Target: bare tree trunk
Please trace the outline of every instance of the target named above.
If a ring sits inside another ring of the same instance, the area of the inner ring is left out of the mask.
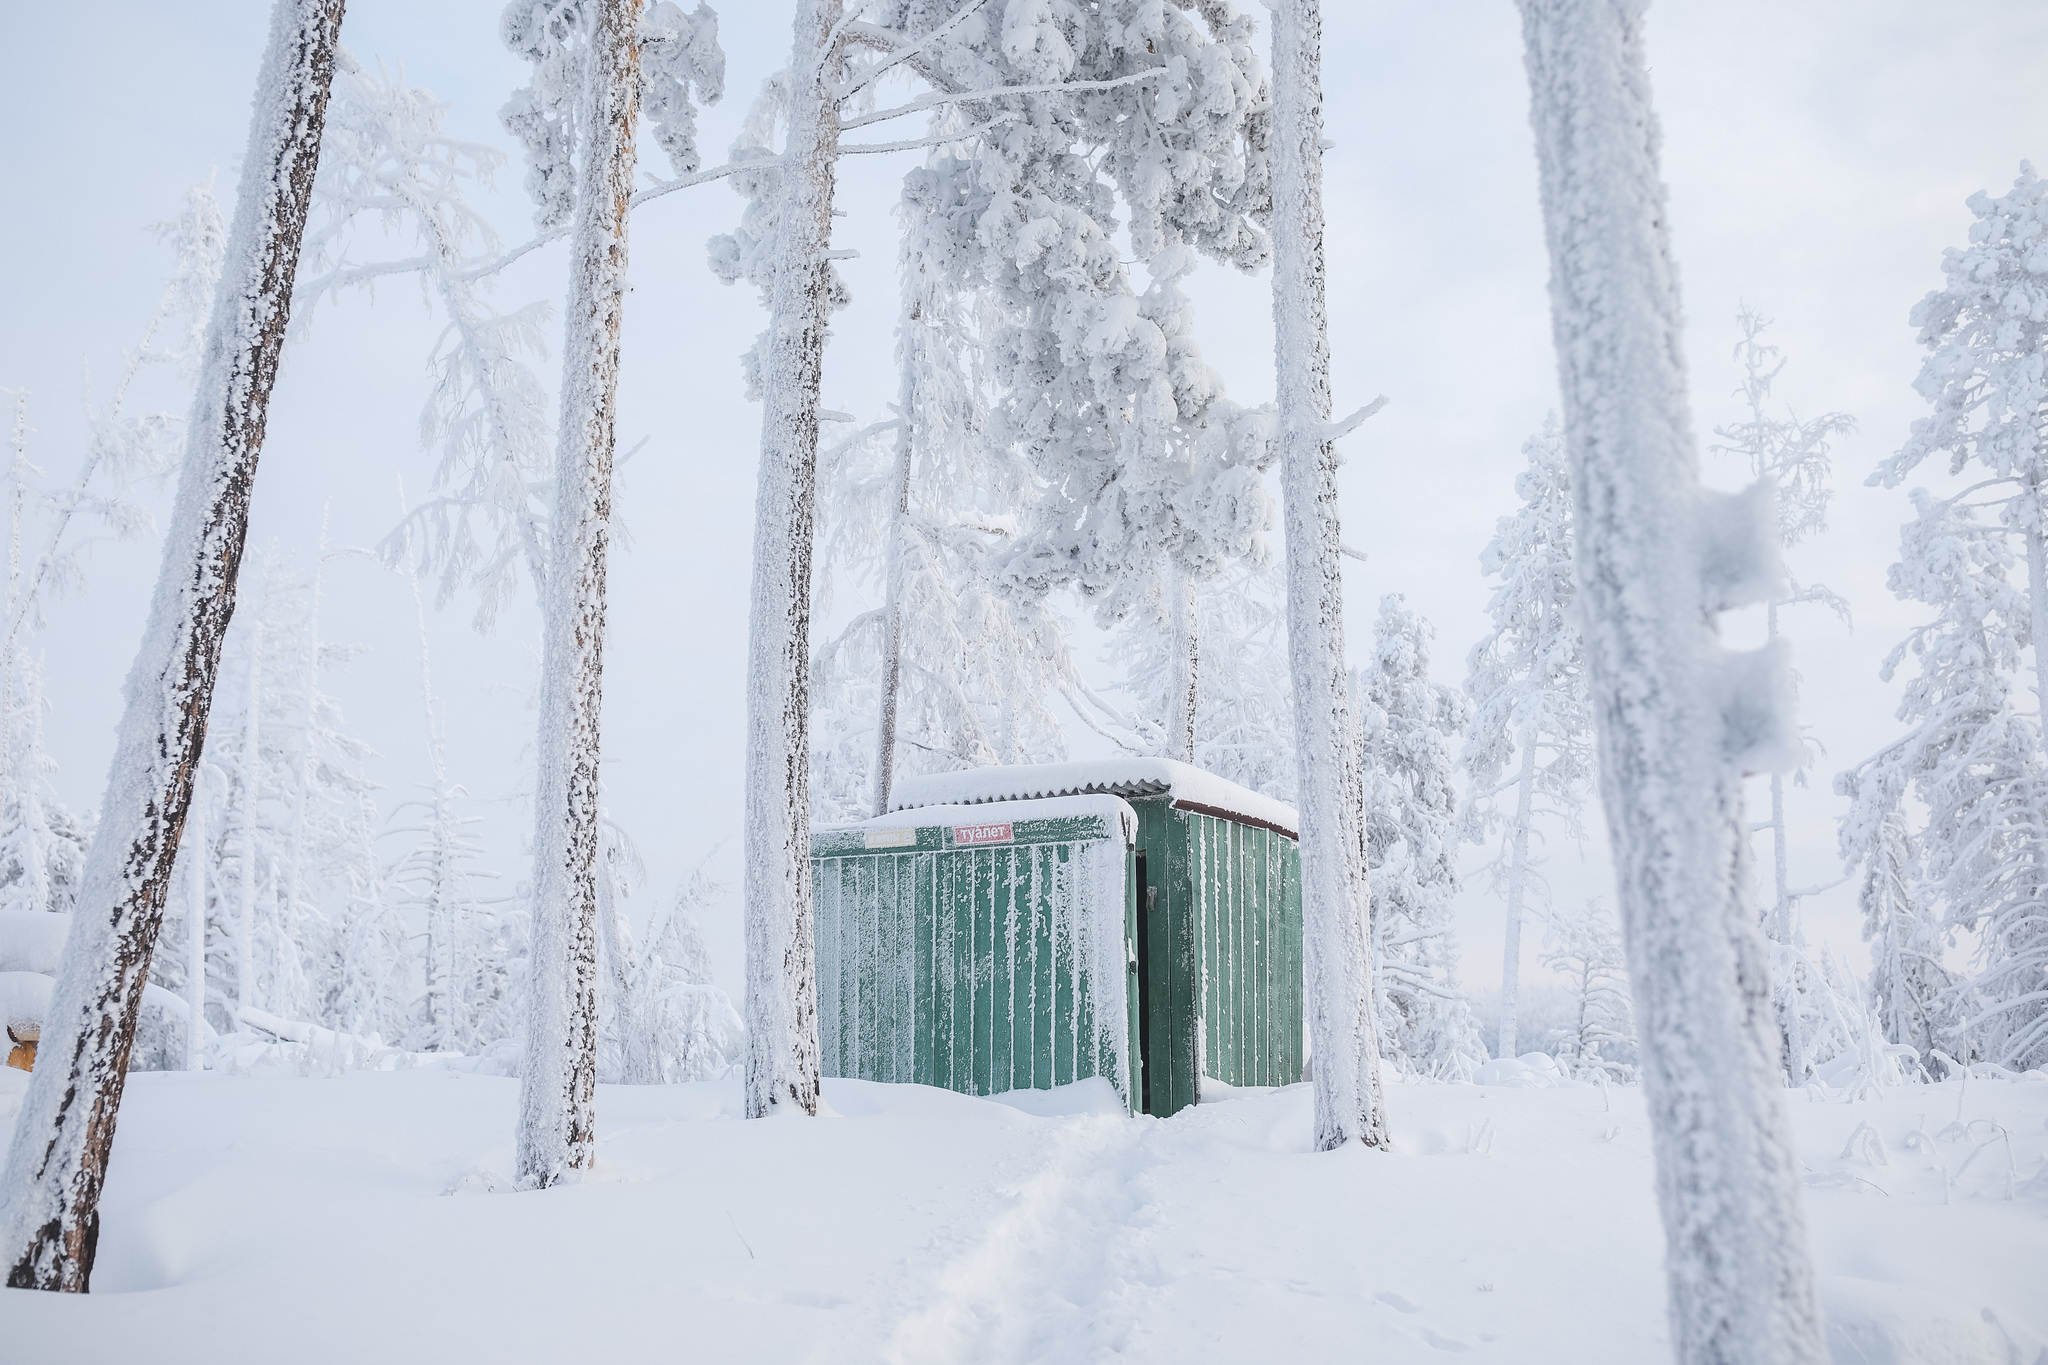
[[[593,1161],[597,1024],[597,861],[601,843],[599,772],[602,666],[619,350],[627,263],[627,218],[633,178],[640,53],[637,31],[642,0],[601,0],[596,6],[579,121],[585,140],[575,209],[560,428],[545,600],[537,781],[533,928],[527,1044],[523,1055],[516,1138],[518,1179],[525,1185],[546,1188]]]
[[[1749,845],[1736,758],[1784,732],[1759,670],[1719,647],[1711,615],[1746,598],[1736,587],[1766,581],[1776,536],[1700,487],[1681,350],[1682,321],[1642,38],[1643,0],[1521,0],[1552,278],[1551,290],[1577,536],[1576,563],[1589,680],[1642,1055],[1667,1253],[1673,1345],[1680,1365],[1807,1365],[1826,1359],[1812,1269],[1807,1255],[1799,1176],[1784,1109],[1765,945],[1743,885]],[[1755,712],[1728,711],[1730,698]]]
[[[1517,1011],[1519,968],[1521,960],[1521,933],[1526,893],[1528,850],[1532,813],[1537,731],[1533,725],[1522,736],[1523,755],[1511,848],[1500,1021],[1497,1042],[1497,1055],[1504,1058],[1518,1055]]]
[[[1355,1140],[1380,1149],[1390,1145],[1381,1102],[1379,1050],[1370,1002],[1369,915],[1357,740],[1350,718],[1343,645],[1341,551],[1334,450],[1327,433],[1331,407],[1321,200],[1320,0],[1276,0],[1273,35],[1273,214],[1276,389],[1280,414],[1290,659],[1297,726],[1306,986],[1313,1059],[1315,1147],[1325,1151]]]
[[[914,372],[915,358],[907,354],[901,387],[902,400],[896,452],[896,497],[888,550],[886,596],[873,816],[887,815],[892,789],[898,726],[907,548],[905,541],[909,534],[909,498],[915,455],[919,397]]]
[[[1168,757],[1190,764],[1195,763],[1199,678],[1200,646],[1195,583],[1191,575],[1178,566],[1168,565],[1167,578],[1171,663],[1169,709],[1167,720]]]
[[[820,381],[829,307],[828,260],[839,122],[833,90],[838,65],[836,30],[843,10],[839,0],[799,0],[794,25],[789,129],[782,163],[783,191],[777,245],[778,268],[763,370],[764,418],[750,613],[744,876],[747,1050],[745,1116],[816,1112],[820,1072],[809,848],[808,713],[809,617]]]
[[[146,633],[131,673],[99,829],[88,857],[33,1076],[10,1145],[0,1223],[0,1252],[10,1287],[86,1291],[97,1243],[98,1208],[140,1005],[192,789],[246,536],[250,494],[287,323],[301,239],[315,176],[343,0],[277,0],[259,82],[243,180],[188,434],[188,446]]]

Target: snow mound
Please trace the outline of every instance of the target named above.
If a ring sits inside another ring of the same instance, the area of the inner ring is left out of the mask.
[[[1176,806],[1224,815],[1242,822],[1273,828],[1294,838],[1300,825],[1293,807],[1186,764],[1164,759],[1124,758],[1108,760],[1046,764],[994,766],[901,779],[894,785],[891,812],[932,806],[963,805],[1104,793],[1125,797],[1171,796]]]
[[[20,971],[0,971],[0,1022],[25,1037],[24,1025],[40,1026],[45,1016],[53,983],[52,978],[37,973]]]
[[[1922,1286],[1838,1276],[1823,1276],[1818,1280],[1827,1326],[1827,1342],[1831,1360],[1859,1365],[2004,1365],[2010,1361],[2041,1360],[2045,1341],[2019,1325],[2005,1323],[1991,1307],[1974,1304]]]
[[[1060,1118],[1087,1115],[1125,1116],[1130,1111],[1109,1078],[1096,1076],[1066,1085],[1043,1089],[1022,1089],[986,1096],[987,1101],[1003,1105],[1037,1117]]]

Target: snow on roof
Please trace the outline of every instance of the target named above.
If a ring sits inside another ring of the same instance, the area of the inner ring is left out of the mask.
[[[1176,805],[1280,831],[1295,838],[1300,825],[1293,807],[1186,764],[1158,758],[1124,758],[1070,763],[996,766],[899,779],[892,794],[891,812],[943,805],[967,805],[1102,793],[1126,797],[1170,795]]]
[[[1126,844],[1136,837],[1136,813],[1120,796],[1104,793],[1013,801],[1002,814],[1011,822],[1096,815],[1117,822],[1112,828],[1121,828]],[[857,823],[831,827],[836,830],[901,829],[909,827],[951,826],[985,821],[990,814],[973,803],[921,804],[911,807],[898,802],[890,814]],[[899,791],[911,784],[908,780],[898,784]]]

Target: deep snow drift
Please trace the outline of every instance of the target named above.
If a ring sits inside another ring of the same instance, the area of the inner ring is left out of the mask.
[[[1640,1091],[1396,1084],[1387,1096],[1398,1153],[1309,1153],[1309,1089],[1241,1093],[1163,1121],[1121,1117],[1104,1082],[989,1102],[918,1087],[827,1081],[832,1118],[739,1122],[739,1083],[600,1089],[598,1167],[583,1183],[539,1193],[508,1193],[516,1083],[508,1079],[426,1069],[319,1077],[154,1073],[131,1075],[105,1201],[99,1260],[90,1297],[0,1290],[0,1357],[84,1362],[690,1359],[705,1361],[1438,1361],[1447,1350],[1524,1365],[1666,1360],[1661,1252]],[[1886,1089],[1876,1101],[1789,1101],[1836,1362],[2034,1363],[2048,1336],[2048,1077]],[[0,1070],[0,1124],[11,1124],[27,1077]],[[1489,1076],[1540,1079],[1511,1065]]]

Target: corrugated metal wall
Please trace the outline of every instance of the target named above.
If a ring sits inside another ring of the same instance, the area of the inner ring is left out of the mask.
[[[1172,807],[1168,800],[1135,800],[1150,899],[1147,927],[1149,1111],[1164,1116],[1196,1102],[1200,1074],[1234,1085],[1286,1085],[1301,1079],[1302,962],[1299,857],[1294,841],[1278,833]]]
[[[1090,819],[1017,822],[1009,846],[954,848],[945,829],[918,829],[918,846],[897,851],[867,850],[855,836],[823,836],[813,848],[823,1072],[828,1076],[929,1084],[976,1095],[1056,1085],[1103,1074],[1129,1095],[1116,1061],[1120,1050],[1135,1058],[1135,1004],[1122,1021],[1124,1047],[1100,1021],[1089,959],[1079,849],[1098,843],[1097,857],[1123,857],[1121,838],[1104,843],[1105,823]],[[1095,960],[1122,963],[1121,944]]]

